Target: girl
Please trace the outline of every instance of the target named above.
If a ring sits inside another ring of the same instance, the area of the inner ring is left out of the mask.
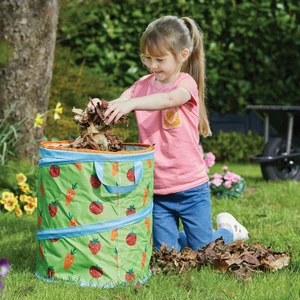
[[[153,228],[154,248],[159,250],[162,244],[173,247],[177,250],[187,246],[195,250],[222,236],[227,243],[238,239],[248,239],[248,232],[233,216],[227,213],[222,213],[217,216],[218,230],[213,232],[210,205],[210,190],[204,164],[199,147],[199,133],[205,137],[211,135],[205,104],[205,60],[202,33],[193,20],[187,17],[179,18],[172,16],[166,16],[152,22],[141,36],[140,47],[143,62],[151,74],[143,77],[136,82],[117,99],[110,102],[105,115],[107,124],[118,121],[120,117],[135,110],[139,131],[139,139],[142,144],[155,144],[154,204],[153,213]],[[179,219],[183,222],[184,231],[178,233]],[[94,103],[99,100],[93,99]]]

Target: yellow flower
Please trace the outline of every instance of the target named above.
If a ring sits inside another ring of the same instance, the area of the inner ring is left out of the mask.
[[[28,198],[30,197],[24,194],[23,194],[19,196],[19,200],[24,203],[24,202],[28,202]]]
[[[36,207],[37,206],[32,205],[32,203],[28,202],[24,207],[24,209],[26,213],[26,214],[31,215],[34,211]]]
[[[20,185],[20,190],[23,192],[27,193],[27,194],[32,192],[30,189],[29,185],[26,183],[22,185]]]
[[[34,128],[39,127],[41,127],[44,121],[43,118],[44,114],[37,113],[35,118],[34,121]]]
[[[24,184],[27,180],[27,177],[22,173],[18,173],[20,174],[16,174],[16,179],[18,183],[19,186],[20,184],[20,186]]]
[[[8,199],[9,200],[14,197],[14,194],[12,192],[8,192],[6,191],[2,193],[2,199],[5,203]],[[2,200],[1,203],[3,203]]]
[[[15,209],[15,213],[17,217],[20,217],[23,213],[19,205],[16,205]]]
[[[27,201],[26,202],[32,206],[36,208],[37,206],[37,198],[35,197],[27,197]]]
[[[10,212],[15,209],[15,208],[17,204],[18,203],[17,198],[13,197],[13,198],[6,201],[4,205],[4,208],[8,211]]]
[[[56,105],[56,108],[54,110],[54,120],[60,119],[59,113],[60,114],[64,113],[63,112],[63,109],[60,102],[59,101]]]

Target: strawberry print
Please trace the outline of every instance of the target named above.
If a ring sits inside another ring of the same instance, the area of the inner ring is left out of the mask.
[[[126,216],[128,216],[132,214],[136,213],[136,210],[134,205],[130,205],[127,209],[126,212]]]
[[[133,269],[131,269],[127,271],[125,275],[125,279],[127,283],[128,281],[128,283],[134,280],[135,274]]]
[[[57,206],[56,202],[51,202],[48,206],[48,208],[50,215],[52,218],[56,216],[58,210],[58,206]]]
[[[134,170],[133,168],[130,168],[127,172],[126,176],[129,181],[134,182],[135,181]]]
[[[133,231],[127,235],[126,238],[126,243],[130,246],[132,246],[136,244],[137,235],[136,237],[136,235]]]
[[[104,208],[103,204],[97,199],[98,200],[96,200],[91,203],[90,202],[89,208],[90,212],[97,215],[102,213]]]
[[[50,175],[54,178],[58,177],[60,174],[60,170],[59,166],[55,165],[51,165],[49,171]]]
[[[96,174],[92,174],[90,177],[90,182],[91,186],[95,189],[98,189],[100,187],[101,183]]]
[[[54,277],[55,273],[55,271],[53,267],[54,266],[48,266],[47,273],[48,278],[50,278]]]
[[[97,254],[100,250],[101,248],[101,244],[99,240],[97,239],[99,238],[95,238],[93,239],[89,242],[88,246],[90,250],[93,254]]]
[[[90,275],[94,278],[99,278],[103,275],[103,271],[102,268],[97,265],[95,266],[91,266],[89,270]]]

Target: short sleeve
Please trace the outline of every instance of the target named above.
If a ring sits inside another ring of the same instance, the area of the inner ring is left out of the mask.
[[[121,96],[124,96],[128,99],[130,99],[134,97],[133,94],[134,96],[134,92],[136,84],[136,83],[129,88],[123,92]]]
[[[191,94],[191,98],[188,102],[193,104],[193,105],[197,106],[199,101],[199,93],[197,85],[195,81],[191,76],[187,75],[188,76],[183,76],[183,77],[178,83],[177,88],[183,88],[187,89],[190,93]]]

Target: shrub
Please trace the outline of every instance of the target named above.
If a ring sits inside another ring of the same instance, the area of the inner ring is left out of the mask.
[[[208,138],[202,138],[201,141],[203,148],[205,152],[213,152],[216,157],[216,161],[221,162],[248,162],[251,155],[261,153],[264,145],[264,138],[260,136],[256,133],[249,131],[245,134],[236,132],[226,132],[220,131],[219,133]]]
[[[75,136],[76,138],[79,134],[78,126],[74,124],[72,109],[74,107],[84,109],[89,101],[88,98],[91,97],[103,98],[109,100],[119,97],[123,89],[113,86],[108,83],[108,78],[100,74],[98,69],[90,67],[88,67],[83,63],[79,66],[73,65],[71,62],[71,54],[69,49],[61,47],[58,45],[55,51],[55,61],[51,86],[51,90],[49,104],[51,106],[58,102],[61,102],[64,109],[64,113],[58,124],[49,118],[45,130],[45,136],[50,140],[54,138],[64,139],[70,136]]]
[[[125,88],[130,85],[138,78],[147,73],[139,58],[139,37],[149,23],[158,17],[170,14],[180,16],[189,16],[194,18],[203,30],[205,39],[207,70],[207,97],[210,103],[209,108],[211,112],[229,113],[244,113],[248,104],[297,105],[299,80],[297,71],[300,67],[299,50],[299,26],[300,6],[291,0],[279,2],[263,0],[231,1],[218,0],[204,1],[183,0],[147,1],[128,0],[120,1],[103,0],[98,1],[67,0],[62,1],[57,34],[58,43],[65,48],[71,49],[66,59],[74,65],[88,67],[96,69],[101,80],[105,79],[109,87],[116,86]],[[89,84],[97,84],[95,76]],[[73,88],[77,88],[75,80]],[[65,68],[60,71],[65,72]],[[91,88],[88,93],[92,92]]]

